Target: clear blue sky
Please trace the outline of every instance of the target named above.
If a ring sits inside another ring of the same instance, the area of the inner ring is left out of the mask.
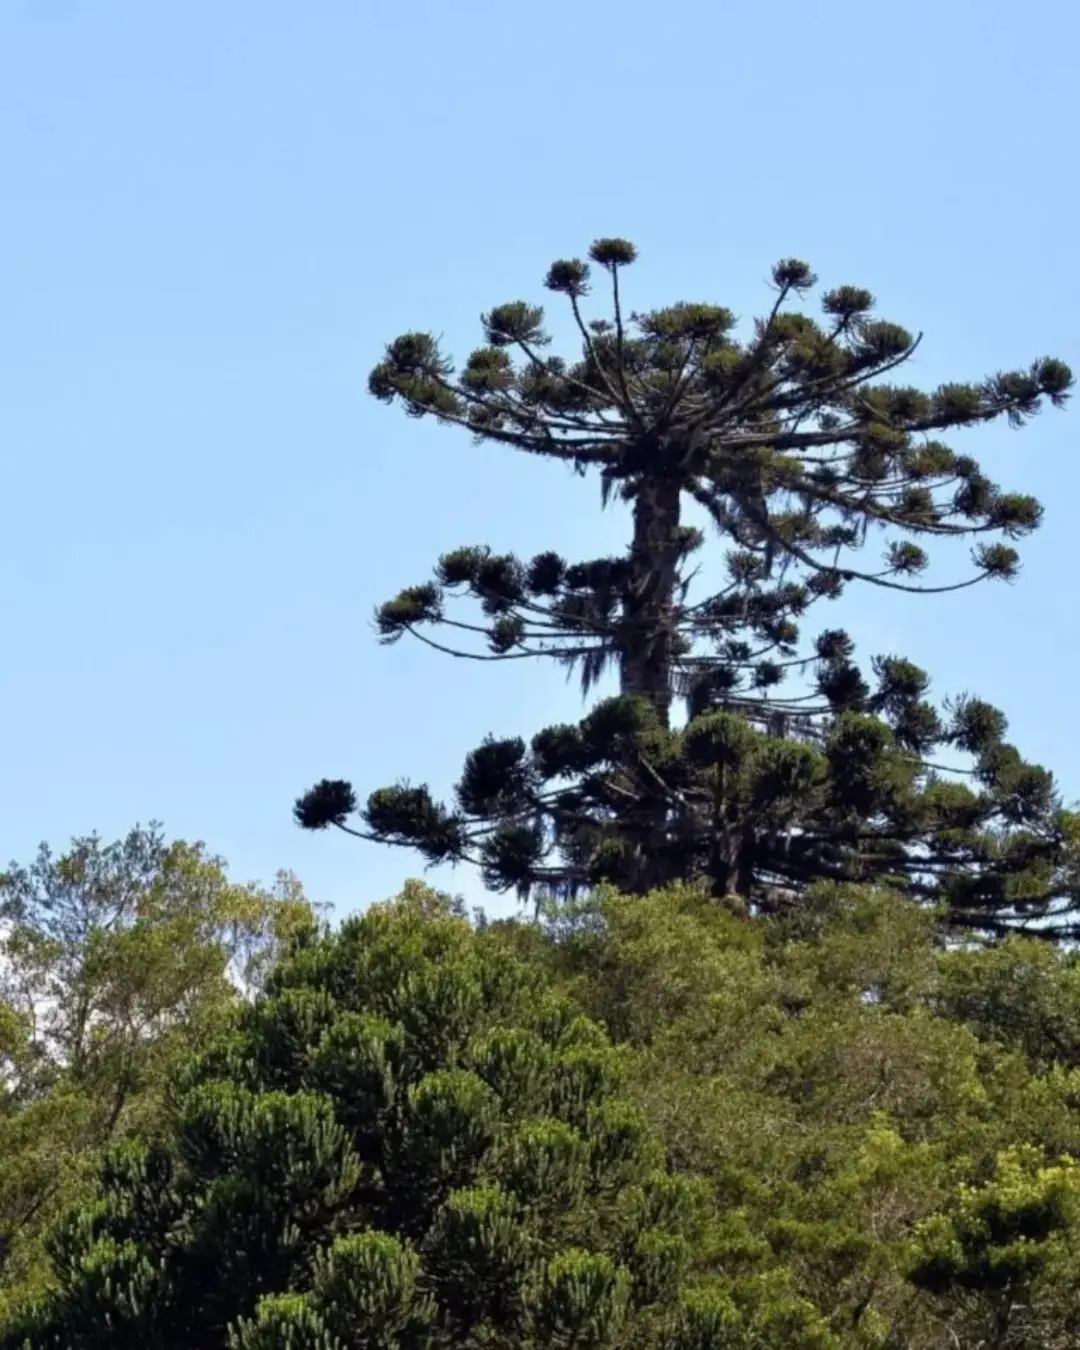
[[[0,857],[26,859],[38,843],[96,829],[108,838],[151,818],[226,855],[237,877],[269,879],[283,865],[341,911],[390,893],[419,867],[411,856],[295,829],[289,813],[295,794],[321,775],[352,777],[362,792],[405,775],[443,790],[484,732],[526,733],[581,706],[558,672],[459,665],[418,647],[378,648],[368,627],[374,603],[425,575],[438,552],[463,542],[584,554],[617,542],[618,519],[598,518],[596,485],[408,420],[367,397],[365,378],[387,339],[408,328],[436,328],[459,353],[475,342],[479,309],[515,296],[540,297],[545,266],[608,233],[635,239],[642,259],[629,280],[637,305],[700,297],[754,314],[776,257],[805,256],[827,281],[869,285],[886,315],[926,332],[917,379],[970,378],[1050,352],[1080,365],[1075,163],[1080,9],[1064,0],[916,0],[892,6],[842,0],[700,0],[663,7],[634,0],[456,0],[0,0],[0,605],[5,627],[0,677]],[[993,428],[970,445],[1004,483],[1043,496],[1049,515],[1016,586],[921,602],[878,596],[848,605],[845,617],[865,650],[902,649],[930,667],[939,693],[972,689],[1004,706],[1022,750],[1055,769],[1068,796],[1080,796],[1080,738],[1074,713],[1079,408],[1015,433]]]

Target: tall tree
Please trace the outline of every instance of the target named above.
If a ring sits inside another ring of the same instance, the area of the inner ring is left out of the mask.
[[[470,756],[452,809],[437,805],[424,788],[382,789],[369,798],[359,833],[381,841],[414,845],[435,861],[471,857],[496,887],[589,883],[602,878],[639,891],[680,876],[703,875],[720,894],[744,897],[815,874],[899,877],[936,896],[945,869],[961,910],[1000,913],[1003,902],[1052,906],[1072,883],[1062,850],[1069,830],[1048,776],[1021,763],[996,712],[966,699],[946,722],[926,701],[926,676],[899,658],[880,661],[874,690],[855,666],[846,633],[827,630],[810,649],[800,645],[799,623],[814,603],[839,596],[851,580],[887,590],[938,592],[1016,575],[1015,540],[1038,526],[1042,508],[1028,495],[1005,492],[936,436],[1003,418],[1019,426],[1047,401],[1061,406],[1073,381],[1066,365],[1049,357],[973,384],[945,384],[928,393],[887,380],[915,353],[920,338],[875,316],[867,290],[842,285],[821,296],[824,323],[789,308],[817,285],[809,266],[793,259],[775,266],[773,306],[741,341],[732,312],[715,304],[683,303],[642,314],[624,312],[619,275],[636,257],[632,244],[611,238],[594,243],[589,257],[610,279],[610,316],[586,320],[590,265],[577,259],[553,263],[545,285],[566,298],[583,347],[576,363],[551,356],[541,308],[516,300],[483,316],[486,341],[458,372],[430,334],[409,333],[393,341],[369,380],[375,396],[490,441],[600,474],[605,503],[614,492],[632,508],[632,536],[625,555],[572,564],[551,552],[526,560],[473,545],[442,556],[433,581],[406,589],[377,612],[386,642],[408,633],[457,656],[483,660],[549,659],[578,668],[586,692],[610,663],[618,669],[621,701],[602,705],[578,728],[550,728],[532,741],[489,741]],[[687,502],[702,508],[728,546],[724,584],[694,588],[693,564],[705,536],[683,520]],[[298,802],[297,817],[308,828],[345,824],[357,803],[349,783],[325,780]],[[928,755],[942,745],[974,753],[979,792],[947,791],[929,776]],[[947,581],[930,575],[929,542],[971,539],[972,571]],[[884,536],[881,565],[859,563],[872,531]],[[681,696],[689,700],[690,728],[676,727],[672,708]],[[479,604],[476,616],[451,606],[457,597]],[[927,829],[948,847],[926,853]]]

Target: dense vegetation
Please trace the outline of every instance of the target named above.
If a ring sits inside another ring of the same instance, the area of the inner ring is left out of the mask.
[[[221,862],[199,845],[165,841],[160,828],[151,825],[107,846],[96,835],[74,840],[69,850],[57,858],[44,846],[31,866],[12,866],[0,879],[0,1309],[7,1290],[33,1288],[43,1273],[40,1238],[50,1222],[90,1183],[89,1169],[102,1146],[150,1127],[158,1115],[163,1087],[179,1056],[210,1033],[242,988],[256,990],[282,942],[294,928],[315,921],[296,879],[282,874],[272,891],[230,883]]]
[[[77,1206],[47,1239],[52,1275],[12,1317],[3,1345],[52,1347],[653,1346],[688,1347],[1066,1347],[1080,1335],[1080,1066],[1080,964],[1046,943],[1013,937],[992,948],[942,948],[930,918],[896,895],[828,885],[813,890],[796,915],[747,925],[688,887],[634,898],[601,891],[584,903],[552,907],[542,922],[470,923],[451,903],[418,886],[330,932],[303,929],[255,1002],[243,1003],[175,1075],[156,1125],[108,1151],[93,1198]]]
[[[889,382],[918,339],[874,314],[869,292],[842,285],[821,296],[822,321],[790,308],[817,284],[805,263],[778,264],[772,308],[742,336],[726,308],[693,302],[638,315],[624,310],[620,276],[636,255],[625,241],[598,240],[589,257],[611,283],[611,315],[587,321],[588,264],[555,262],[546,285],[567,300],[583,346],[575,362],[549,356],[540,308],[515,301],[484,316],[485,343],[458,372],[427,334],[399,337],[370,377],[375,396],[505,446],[562,461],[630,508],[626,554],[576,563],[470,546],[442,556],[434,580],[405,590],[378,610],[378,630],[488,660],[547,658],[579,670],[586,697],[609,668],[619,684],[577,723],[486,742],[469,754],[451,806],[407,784],[374,791],[361,811],[349,782],[323,780],[296,803],[298,823],[414,847],[429,861],[476,862],[489,886],[535,900],[535,917],[493,922],[419,883],[333,926],[287,874],[269,891],[230,882],[221,861],[152,827],[106,847],[94,835],[0,876],[0,1350],[1060,1350],[1080,1344],[1080,850],[1080,816],[1065,807],[1049,772],[1022,760],[1000,711],[971,696],[934,706],[926,674],[896,654],[859,668],[848,633],[826,625],[804,640],[805,619],[852,585],[931,592],[1016,575],[1015,540],[1039,525],[1039,503],[991,483],[974,461],[936,438],[1064,403],[1072,376],[1059,360],[927,392]],[[928,543],[970,540],[971,574],[952,581],[933,575]],[[682,514],[688,503],[721,539],[720,563]],[[886,549],[880,566],[861,557],[876,532]]]

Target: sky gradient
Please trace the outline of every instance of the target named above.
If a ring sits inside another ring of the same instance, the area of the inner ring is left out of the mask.
[[[633,238],[642,257],[625,284],[636,307],[701,298],[752,316],[768,303],[768,268],[780,256],[806,257],[826,282],[868,285],[885,315],[927,335],[910,374],[918,383],[974,378],[1051,353],[1080,366],[1074,166],[1080,11],[1065,0],[914,0],[905,6],[699,0],[663,7],[643,3],[393,0],[5,0],[0,6],[0,476],[0,607],[7,633],[0,671],[0,859],[28,860],[38,844],[96,830],[109,839],[150,818],[226,857],[237,879],[268,879],[285,866],[340,913],[391,893],[421,866],[413,856],[296,829],[289,814],[296,794],[322,775],[351,777],[362,793],[405,776],[443,792],[484,733],[525,734],[582,706],[558,670],[456,663],[413,644],[380,649],[370,630],[372,608],[460,543],[585,556],[622,546],[619,516],[600,514],[597,484],[406,418],[366,395],[366,376],[388,339],[409,328],[435,329],[459,355],[477,342],[479,310],[511,298],[543,299],[541,280],[551,258],[583,253],[598,234]],[[1038,494],[1048,509],[1018,582],[942,599],[866,596],[843,602],[843,618],[864,651],[902,651],[930,669],[936,693],[976,692],[1005,708],[1021,751],[1056,771],[1067,799],[1080,798],[1080,732],[1070,711],[1080,635],[1072,578],[1078,524],[1077,411],[1046,413],[1021,434],[996,426],[963,442],[1005,486]],[[462,872],[438,880],[478,900],[479,884]]]

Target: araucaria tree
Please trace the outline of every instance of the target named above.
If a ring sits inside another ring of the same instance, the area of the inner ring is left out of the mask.
[[[545,286],[565,298],[581,339],[577,361],[551,356],[542,308],[517,300],[483,315],[485,342],[458,371],[431,335],[411,332],[393,341],[369,380],[374,396],[495,443],[599,474],[604,502],[617,495],[632,512],[632,535],[625,554],[573,563],[551,552],[528,559],[476,545],[440,557],[433,580],[406,589],[377,612],[385,642],[407,633],[458,657],[481,660],[549,659],[577,670],[587,692],[609,666],[618,673],[619,694],[598,704],[580,725],[548,728],[526,741],[489,739],[469,756],[452,805],[437,804],[423,786],[376,790],[361,812],[360,836],[418,848],[431,862],[474,860],[493,888],[579,887],[607,879],[632,892],[694,877],[742,907],[773,903],[819,877],[885,879],[926,900],[944,901],[952,921],[997,929],[1037,915],[1067,923],[1073,908],[1073,818],[1062,811],[1050,775],[1021,761],[996,710],[969,698],[940,711],[927,702],[927,677],[903,658],[877,658],[870,679],[855,664],[848,634],[828,627],[805,645],[799,629],[809,609],[857,582],[886,591],[943,592],[1017,574],[1016,541],[1038,526],[1042,509],[1032,497],[1002,490],[939,437],[1003,418],[1018,427],[1048,402],[1061,407],[1073,382],[1068,367],[1049,357],[974,384],[946,383],[928,393],[894,381],[920,340],[900,325],[876,318],[870,292],[845,284],[822,294],[819,319],[792,308],[818,285],[808,264],[790,259],[774,267],[771,309],[742,337],[728,308],[688,302],[641,314],[624,310],[620,274],[636,257],[631,243],[605,238],[589,254],[610,283],[609,315],[586,319],[591,267],[579,259],[553,263]],[[347,828],[358,803],[348,782],[323,780],[296,803],[301,826]],[[694,566],[706,536],[685,519],[688,507],[714,525],[726,547],[723,576],[705,585]],[[929,547],[949,539],[970,541],[970,568],[960,576],[935,576]],[[967,754],[967,783],[942,778],[932,759]]]
[[[711,1216],[710,1188],[666,1172],[663,1148],[619,1086],[622,1062],[599,1026],[586,1020],[531,966],[415,891],[396,905],[373,908],[331,937],[309,942],[276,968],[262,997],[175,1080],[171,1111],[160,1133],[115,1151],[101,1168],[95,1200],[73,1211],[51,1236],[55,1287],[0,1336],[4,1350],[140,1350],[148,1346],[220,1350],[437,1350],[520,1346],[692,1350],[721,1318],[734,1333],[734,1310],[719,1291],[686,1287]]]

